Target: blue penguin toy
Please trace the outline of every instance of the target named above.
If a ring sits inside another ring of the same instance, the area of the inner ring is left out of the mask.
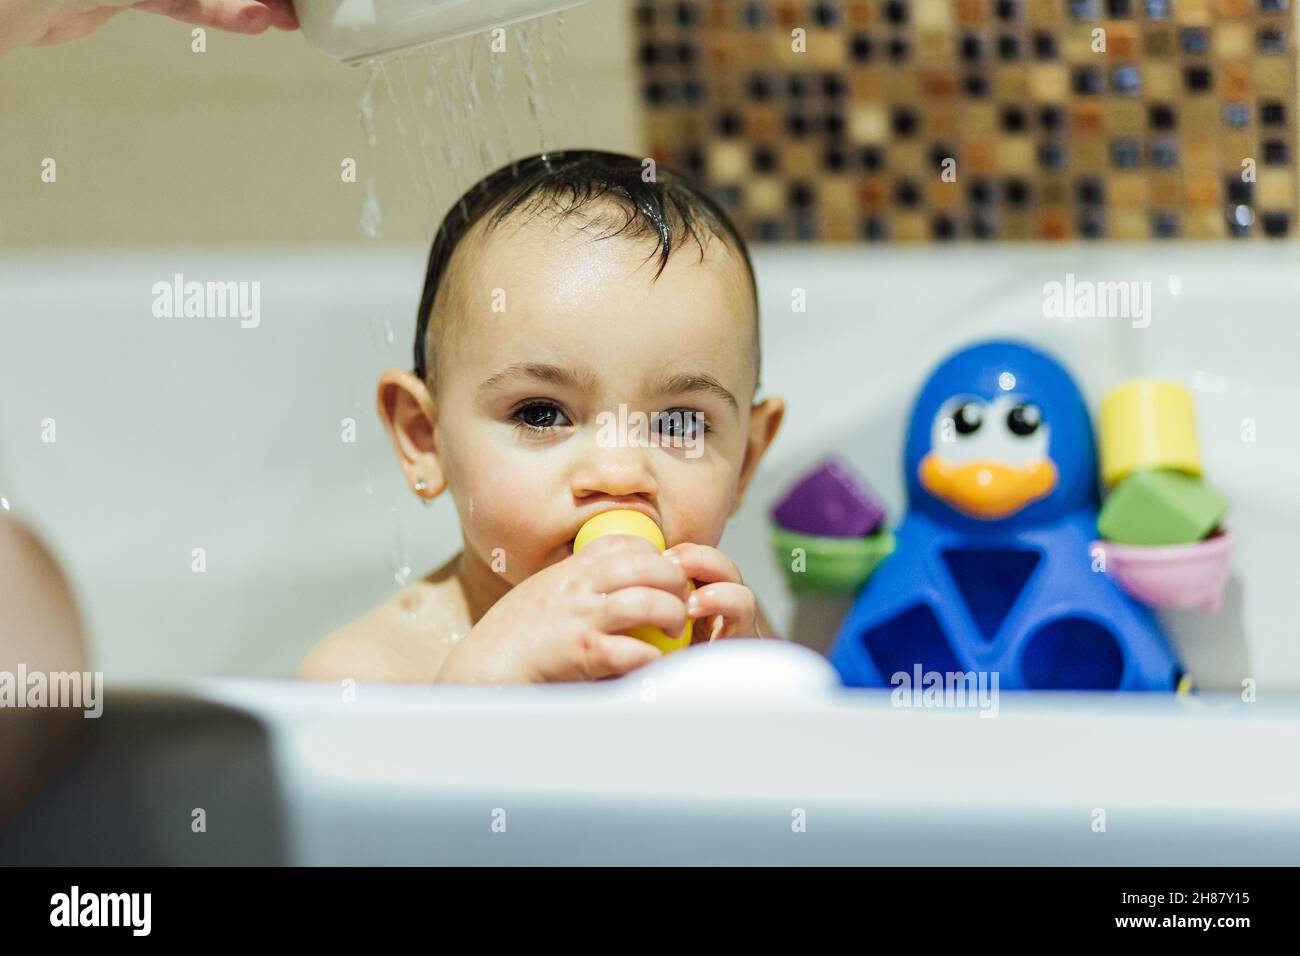
[[[1185,690],[1184,673],[1150,610],[1127,597],[1095,563],[1091,553],[1099,505],[1095,446],[1089,414],[1079,390],[1065,369],[1045,353],[1012,341],[990,341],[965,348],[946,359],[923,386],[911,415],[904,456],[909,509],[897,530],[895,551],[861,590],[831,650],[831,661],[848,686],[889,687],[897,673],[996,672],[1001,689]]]

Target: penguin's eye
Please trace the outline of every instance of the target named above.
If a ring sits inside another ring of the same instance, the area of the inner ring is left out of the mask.
[[[982,412],[980,404],[967,402],[957,408],[953,414],[953,421],[956,432],[961,435],[969,435],[977,431],[982,423]]]
[[[1007,414],[1007,426],[1011,432],[1022,437],[1031,435],[1038,429],[1041,423],[1041,414],[1037,406],[1030,404],[1023,404],[1013,407]]]

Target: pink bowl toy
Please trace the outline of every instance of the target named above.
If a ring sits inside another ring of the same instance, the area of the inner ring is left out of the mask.
[[[1220,530],[1204,540],[1188,544],[1168,546],[1134,546],[1096,540],[1092,546],[1104,550],[1106,572],[1131,596],[1155,608],[1166,609],[1200,608],[1215,611],[1220,608],[1229,573],[1233,537],[1230,531]]]

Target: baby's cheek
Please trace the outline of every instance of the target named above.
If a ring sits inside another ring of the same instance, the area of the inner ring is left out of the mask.
[[[674,496],[673,506],[675,531],[671,536],[674,541],[716,546],[721,539],[731,509],[732,493],[732,483],[726,474],[706,474],[697,473],[693,480],[682,485]]]
[[[557,543],[546,537],[546,518],[549,512],[546,499],[546,483],[538,478],[536,471],[512,462],[503,462],[484,455],[472,465],[458,472],[457,496],[463,534],[468,545],[474,549],[490,567],[512,584],[517,584],[548,564],[547,551]]]
[[[488,558],[495,558],[498,564],[507,566],[495,568],[516,583],[516,573],[534,564],[538,547],[536,529],[528,516],[542,513],[540,507],[529,501],[523,492],[514,495],[494,484],[490,487],[480,487],[473,498],[466,502],[462,523],[464,535]]]

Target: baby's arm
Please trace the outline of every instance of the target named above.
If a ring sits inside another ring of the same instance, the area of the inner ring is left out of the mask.
[[[685,624],[688,571],[677,561],[664,561],[646,541],[624,536],[611,536],[592,543],[588,550],[542,571],[509,591],[473,628],[463,619],[450,633],[430,627],[429,620],[458,620],[450,611],[459,606],[451,579],[436,587],[426,581],[410,587],[354,623],[322,640],[301,663],[297,677],[309,680],[375,682],[521,683],[563,680],[589,680],[624,674],[661,655],[655,647],[625,635],[628,628],[650,625],[678,634]],[[693,642],[707,641],[715,620],[724,621],[719,636],[776,636],[749,589],[740,584],[734,564],[713,549],[691,545],[684,561],[702,587],[697,591],[704,603]]]

